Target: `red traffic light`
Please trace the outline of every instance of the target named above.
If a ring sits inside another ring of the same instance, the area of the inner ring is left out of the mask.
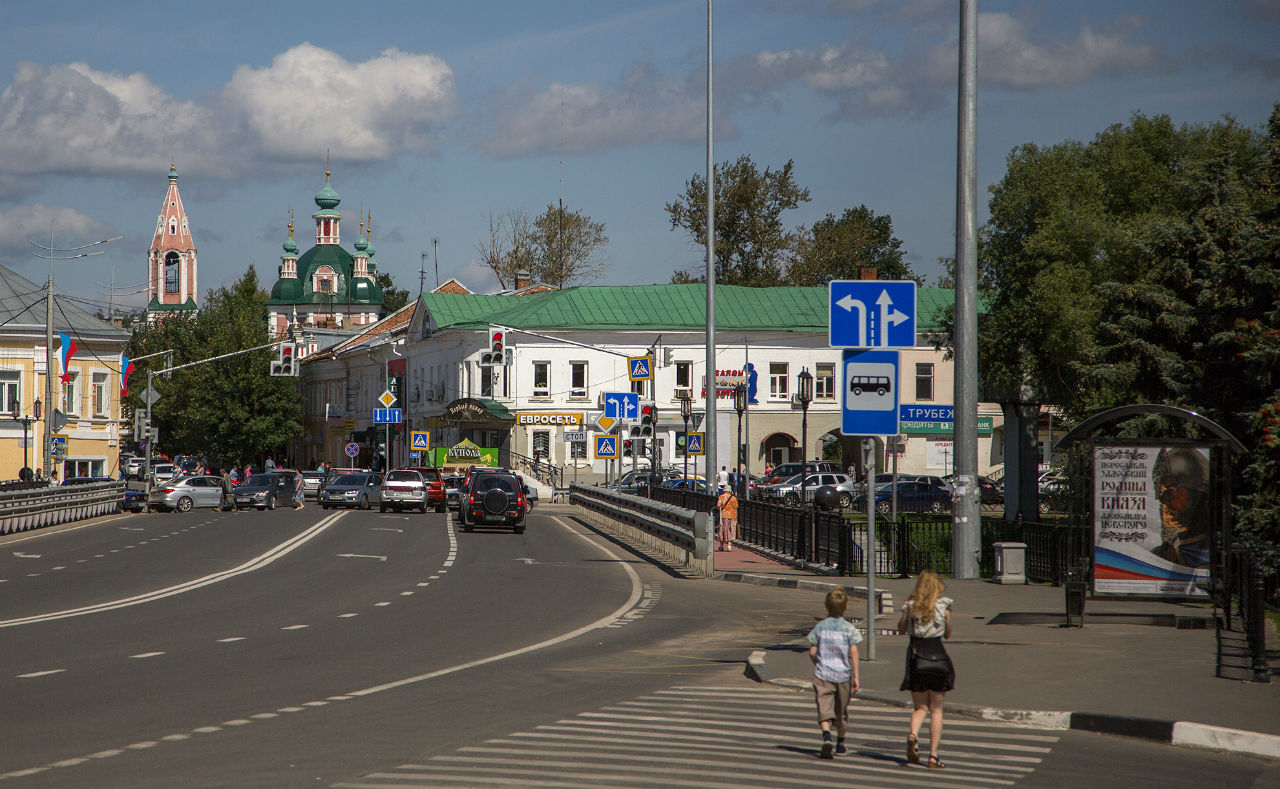
[[[645,405],[641,407],[641,412],[643,416],[652,416],[652,405]]]

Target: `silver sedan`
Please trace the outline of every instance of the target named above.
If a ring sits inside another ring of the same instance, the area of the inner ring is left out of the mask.
[[[804,483],[804,494],[806,501],[812,500],[815,490],[824,486],[834,487],[839,495],[839,507],[844,508],[851,507],[855,493],[855,482],[846,474],[823,473],[810,473]],[[798,506],[801,500],[801,475],[797,474],[784,482],[763,488],[763,498],[779,500],[790,506]]]
[[[147,501],[148,507],[156,510],[185,512],[201,507],[217,508],[223,506],[223,482],[221,478],[210,476],[180,476],[157,484],[151,491]]]

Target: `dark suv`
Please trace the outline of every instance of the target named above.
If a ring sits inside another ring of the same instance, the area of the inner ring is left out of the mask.
[[[525,532],[526,497],[527,491],[519,475],[507,472],[472,473],[469,488],[461,494],[460,511],[464,513],[463,530],[470,533],[476,525],[497,525],[510,526],[517,535]]]

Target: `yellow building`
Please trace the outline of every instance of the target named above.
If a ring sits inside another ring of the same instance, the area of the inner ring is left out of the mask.
[[[66,417],[67,424],[53,435],[65,438],[66,453],[53,465],[61,479],[76,476],[117,476],[121,437],[121,354],[129,333],[97,318],[64,298],[54,296],[54,409],[45,403],[46,345],[46,316],[45,287],[32,283],[4,266],[0,266],[0,479],[18,479],[24,462],[34,470],[43,466],[42,440],[55,409]],[[61,367],[60,336],[65,334],[76,346],[65,371]],[[40,420],[34,420],[36,400],[41,401]]]

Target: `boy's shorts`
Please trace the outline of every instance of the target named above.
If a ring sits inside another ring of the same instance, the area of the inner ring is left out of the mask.
[[[828,720],[844,721],[847,717],[847,710],[851,697],[851,679],[837,684],[820,679],[815,676],[812,680],[815,693],[819,723]]]

